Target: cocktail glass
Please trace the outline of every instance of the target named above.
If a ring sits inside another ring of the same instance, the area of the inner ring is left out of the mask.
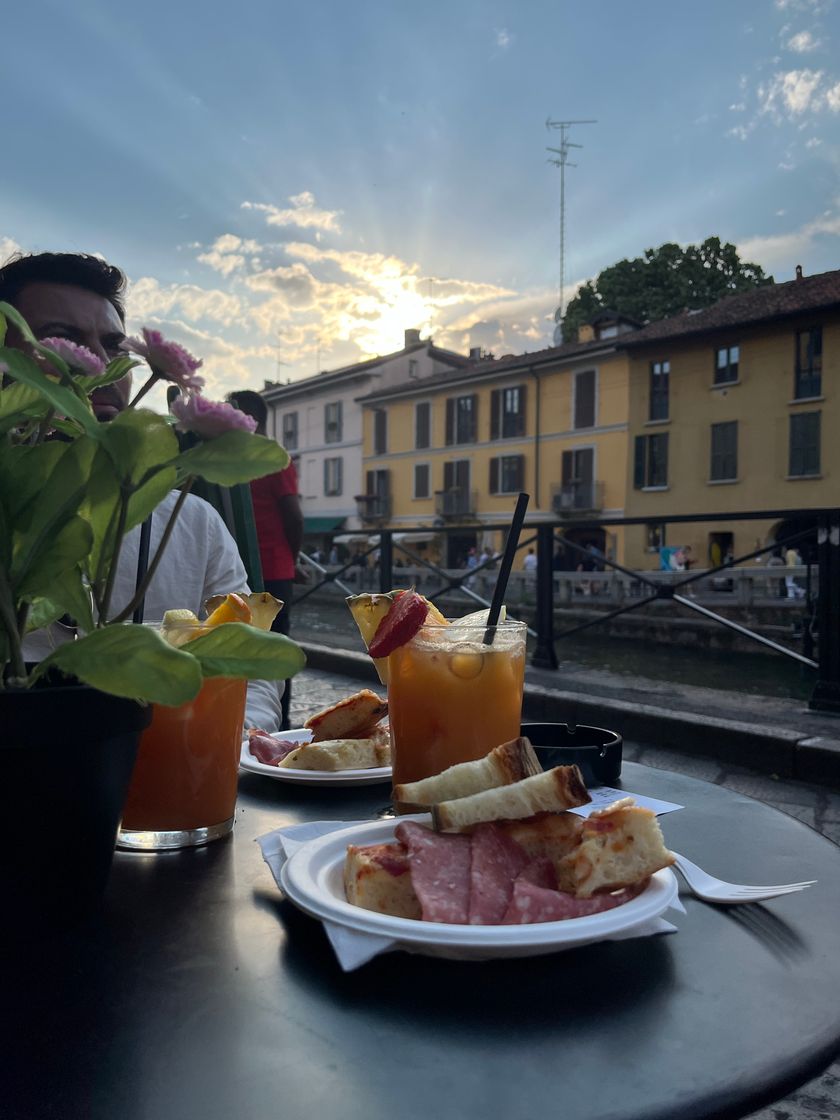
[[[161,850],[202,845],[226,835],[233,829],[237,792],[238,770],[244,722],[247,681],[240,679],[209,677],[194,700],[176,707],[153,704],[152,724],[143,732],[116,845],[122,849]]]
[[[449,625],[426,625],[408,642],[394,650],[388,658],[388,692],[394,785],[419,780],[440,772],[454,764],[482,757],[496,746],[517,737],[520,733],[526,649],[526,623],[509,621],[490,628],[483,624],[459,625],[457,621]],[[398,811],[410,808],[395,802]]]

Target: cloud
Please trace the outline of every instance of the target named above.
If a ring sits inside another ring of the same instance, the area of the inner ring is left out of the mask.
[[[187,320],[197,321],[208,320],[226,326],[232,326],[243,318],[243,302],[234,294],[218,289],[207,289],[191,284],[177,284],[163,285],[154,277],[142,277],[128,286],[127,313],[130,318],[145,320],[151,317],[167,317],[178,311]]]
[[[796,53],[808,53],[817,49],[821,46],[821,41],[815,38],[810,31],[806,30],[792,35],[785,44],[788,49]]]
[[[341,231],[339,220],[341,211],[331,211],[318,208],[313,192],[305,191],[288,198],[291,208],[279,208],[275,205],[245,201],[241,205],[241,209],[257,211],[267,215],[265,220],[268,225],[281,227],[290,226],[315,229],[320,231],[337,233]]]
[[[804,69],[775,74],[770,82],[759,86],[758,95],[761,113],[769,114],[777,120],[785,116],[789,118],[798,116],[810,110],[818,109],[823,98],[820,88],[824,78],[823,72]]]
[[[197,259],[227,277],[244,267],[248,255],[258,254],[261,250],[260,243],[253,239],[245,240],[233,234],[223,234],[214,241],[210,249],[198,255]]]
[[[497,47],[503,50],[507,49],[512,43],[513,37],[506,28],[500,28],[495,30],[495,43]]]
[[[817,242],[832,237],[840,239],[840,208],[825,213],[796,229],[781,234],[747,237],[736,244],[741,259],[759,263],[769,272],[781,269],[784,274],[775,279],[793,279],[793,265],[807,260],[810,251]]]
[[[23,251],[21,246],[16,241],[9,237],[0,237],[0,263],[4,262],[10,257],[15,254]]]

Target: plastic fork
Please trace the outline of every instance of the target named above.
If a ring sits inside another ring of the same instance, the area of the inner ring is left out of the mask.
[[[800,891],[815,883],[815,881],[763,886],[731,883],[711,876],[681,854],[674,852],[676,866],[695,895],[705,901],[729,904],[738,904],[756,902]]]

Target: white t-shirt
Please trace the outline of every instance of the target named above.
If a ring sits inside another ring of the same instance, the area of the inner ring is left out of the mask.
[[[524,557],[523,566],[526,571],[535,571],[537,567],[537,558],[535,553],[529,553]]]
[[[236,544],[219,514],[208,502],[189,494],[180,512],[172,534],[150,585],[145,601],[144,622],[160,621],[168,609],[189,609],[201,617],[204,601],[212,595],[248,591],[247,576]],[[273,731],[280,727],[283,681],[250,681],[248,687],[245,724]],[[130,602],[135,590],[140,534],[139,525],[126,535],[117,568],[110,613],[112,617]],[[41,660],[58,643],[69,639],[72,635],[65,627],[53,626],[29,635],[24,644],[24,655],[27,661]],[[173,490],[153,513],[149,556],[153,557],[179,493]]]

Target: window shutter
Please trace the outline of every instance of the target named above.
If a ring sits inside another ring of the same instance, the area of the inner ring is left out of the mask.
[[[520,491],[524,490],[524,483],[525,465],[524,456],[520,455],[516,457],[516,489]]]
[[[519,411],[517,420],[516,435],[524,435],[526,431],[526,415],[527,389],[527,385],[521,385],[518,390],[519,396]]]
[[[446,414],[445,439],[446,445],[453,445],[455,442],[455,414],[456,400],[453,398],[448,398],[446,402]]]
[[[490,438],[494,440],[500,438],[502,431],[501,419],[503,390],[497,389],[492,391],[491,396],[491,409]]]
[[[633,484],[635,489],[640,489],[645,486],[646,466],[646,447],[647,437],[643,436],[635,436]]]
[[[566,450],[562,452],[562,465],[561,480],[563,485],[571,483],[573,479],[574,456],[572,450]]]
[[[492,457],[489,463],[489,493],[494,494],[499,493],[500,487],[499,472],[500,474],[500,461],[498,457]]]
[[[455,465],[452,461],[444,463],[444,476],[443,489],[447,492],[453,489],[455,484]]]
[[[470,419],[469,442],[476,442],[477,438],[478,424],[478,398],[477,394],[473,394],[469,397],[471,402],[470,409]]]

